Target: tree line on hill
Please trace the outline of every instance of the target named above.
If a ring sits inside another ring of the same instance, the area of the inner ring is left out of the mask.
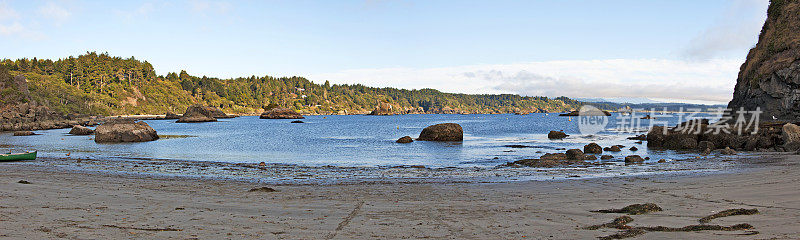
[[[181,112],[194,103],[217,107],[229,113],[257,113],[265,109],[276,107],[285,107],[309,114],[365,114],[379,106],[389,104],[396,113],[507,113],[562,112],[577,109],[584,103],[565,97],[552,98],[544,97],[532,97],[509,94],[467,94],[445,93],[432,89],[407,90],[403,89],[370,87],[359,84],[317,84],[302,77],[287,77],[255,76],[226,79],[193,76],[184,71],[157,75],[153,67],[149,62],[136,59],[111,56],[107,53],[88,52],[82,55],[55,60],[45,59],[4,59],[0,61],[0,77],[25,76],[28,84],[30,100],[64,113],[77,113],[97,115],[136,114],[163,114],[167,112]],[[14,88],[5,88],[3,94],[9,96],[16,94]],[[0,104],[13,104],[7,101]]]

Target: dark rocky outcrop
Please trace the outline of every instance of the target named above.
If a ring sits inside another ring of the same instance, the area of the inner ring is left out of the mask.
[[[568,135],[561,131],[550,131],[548,134],[548,138],[551,139],[562,139],[567,137]]]
[[[264,112],[260,115],[261,120],[262,119],[304,119],[304,118],[301,114],[296,112],[296,111],[286,108],[274,108]]]
[[[463,131],[462,127],[458,124],[454,123],[441,123],[443,124],[438,124],[427,127],[423,130],[417,140],[426,141],[463,141]]]
[[[70,130],[69,134],[76,135],[89,135],[94,134],[94,130],[90,129],[90,128],[78,125],[76,125]]]
[[[728,108],[736,111],[742,108],[749,110],[761,109],[761,120],[770,120],[774,117],[780,120],[796,121],[800,119],[800,2],[793,0],[772,0],[768,9],[767,18],[763,26],[756,46],[750,50],[745,61],[740,68],[732,100],[728,103]],[[737,113],[730,113],[735,117]]]
[[[402,137],[395,142],[399,143],[409,143],[413,142],[413,139],[409,136],[406,136]]]
[[[599,158],[602,160],[606,160],[613,159],[614,157],[610,155],[603,155]]]
[[[177,122],[180,123],[187,123],[210,122],[214,122],[218,120],[214,116],[220,114],[215,111],[219,109],[211,107],[199,105],[193,105],[188,107],[186,111],[183,115]]]
[[[647,146],[651,148],[660,148],[678,150],[697,150],[701,151],[728,148],[736,150],[744,150],[748,151],[759,150],[784,150],[780,145],[784,142],[781,131],[782,124],[767,122],[763,122],[757,126],[752,126],[749,128],[743,128],[741,132],[734,126],[729,126],[709,124],[706,120],[694,120],[679,124],[674,127],[654,126],[647,135],[648,141]],[[758,127],[758,131],[755,131],[755,127]]]
[[[630,146],[630,151],[638,151],[638,148],[634,146],[632,146],[631,148]]]
[[[157,132],[145,122],[137,122],[131,119],[115,119],[104,122],[105,123],[97,127],[95,131],[96,135],[95,138],[95,142],[100,143],[129,142],[138,142],[153,141],[159,139]]]
[[[31,98],[26,77],[19,75],[13,77],[4,67],[0,66],[0,131],[31,131],[51,129],[68,128],[90,119],[87,117],[75,114],[66,115],[52,110],[48,107],[36,101]]]
[[[298,120],[294,120],[296,121],[292,121],[289,123],[306,123],[304,121]]]
[[[591,143],[584,146],[584,150],[583,151],[587,154],[602,154],[603,150],[601,146],[595,143]]]

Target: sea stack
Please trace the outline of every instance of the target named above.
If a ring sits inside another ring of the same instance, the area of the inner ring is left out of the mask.
[[[796,91],[800,88],[800,20],[797,16],[800,12],[800,4],[796,1],[777,1],[773,0],[768,8],[767,17],[759,36],[758,42],[755,47],[750,50],[744,63],[740,68],[732,100],[728,103],[728,108],[737,111],[741,108],[751,112],[759,107],[761,111],[760,121],[783,120],[794,121],[800,119],[800,91]],[[731,113],[734,118],[738,115]]]
[[[417,140],[424,141],[463,141],[463,131],[462,127],[458,124],[454,123],[441,123],[443,124],[438,124],[427,127],[423,130]]]
[[[261,120],[262,119],[304,119],[304,117],[300,114],[290,109],[286,108],[274,108],[264,112],[260,115]]]
[[[132,142],[140,142],[153,141],[159,139],[157,132],[145,122],[140,122],[130,119],[114,119],[106,122],[95,129],[95,142],[100,143]]]

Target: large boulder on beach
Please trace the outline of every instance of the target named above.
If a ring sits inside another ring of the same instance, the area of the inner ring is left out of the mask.
[[[788,151],[796,151],[800,150],[800,126],[790,123],[788,123],[784,125],[783,124],[782,129],[781,137],[784,142],[784,149]]]
[[[601,146],[595,143],[591,143],[586,145],[585,144],[583,152],[587,154],[602,154],[603,150]]]
[[[562,139],[567,137],[568,135],[561,131],[550,131],[548,134],[548,138],[551,139]]]
[[[212,110],[216,108],[199,105],[193,105],[188,107],[186,111],[183,115],[177,122],[180,123],[186,123],[209,122],[214,122],[218,120],[214,116],[219,114]]]
[[[260,119],[304,119],[304,117],[300,114],[295,111],[292,110],[287,108],[274,108],[264,112],[260,115]]]
[[[426,141],[463,141],[463,131],[462,127],[458,124],[454,123],[443,123],[434,125],[424,128],[417,140]]]
[[[159,139],[157,132],[145,122],[140,122],[130,119],[113,119],[97,127],[95,131],[95,142],[100,143],[131,142],[140,142],[153,141]]]
[[[94,130],[90,129],[90,128],[78,125],[76,125],[70,130],[69,134],[76,135],[90,135],[94,133]]]

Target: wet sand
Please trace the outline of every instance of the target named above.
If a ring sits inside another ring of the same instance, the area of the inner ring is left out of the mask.
[[[243,181],[86,172],[77,172],[63,168],[32,164],[0,164],[0,238],[16,239],[20,238],[121,239],[135,238],[154,239],[410,239],[428,238],[441,239],[589,239],[618,233],[616,229],[584,230],[587,226],[606,223],[623,214],[597,213],[591,210],[618,208],[637,203],[657,203],[664,211],[631,216],[634,220],[629,226],[661,226],[678,227],[697,224],[699,218],[730,208],[756,208],[761,212],[756,215],[732,216],[712,220],[709,224],[728,226],[741,223],[752,224],[753,229],[736,231],[648,232],[638,238],[658,239],[798,239],[800,233],[800,155],[767,156],[748,159],[747,167],[736,172],[711,174],[684,174],[498,183],[368,183],[317,185],[272,185]],[[278,192],[248,192],[255,187],[272,187]]]

